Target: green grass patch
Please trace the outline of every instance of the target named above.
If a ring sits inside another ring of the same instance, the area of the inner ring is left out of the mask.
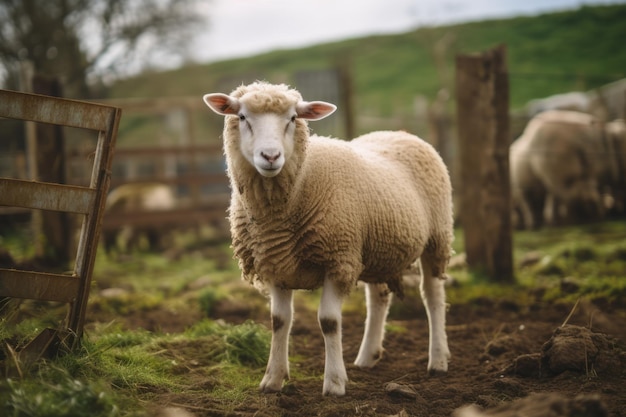
[[[626,301],[626,240],[626,222],[613,221],[594,224],[554,228],[547,228],[536,231],[518,231],[514,233],[513,240],[516,284],[508,286],[503,286],[465,268],[455,270],[450,272],[458,284],[448,289],[448,298],[451,303],[465,303],[482,297],[513,301],[520,305],[527,305],[537,300],[537,294],[543,294],[540,301],[559,302],[572,302],[581,297],[589,299],[602,299],[610,303],[618,303],[622,306]],[[459,253],[463,252],[463,234],[461,230],[456,230],[455,250]],[[526,265],[522,265],[528,254],[532,254],[537,260]]]
[[[182,340],[189,338],[206,338],[208,347],[206,354],[215,361],[254,367],[264,366],[269,356],[269,349],[271,337],[270,331],[266,327],[256,323],[248,321],[240,325],[231,325],[220,322],[208,320],[203,320],[185,331]]]
[[[4,381],[6,393],[0,397],[4,397],[6,417],[82,417],[86,415],[97,417],[112,417],[121,415],[119,407],[115,404],[114,397],[110,395],[106,387],[99,383],[85,382],[66,376],[57,382],[47,382],[42,379],[25,381],[9,380]]]
[[[269,354],[270,332],[263,326],[250,322],[236,326],[207,320],[203,320],[182,334],[168,335],[139,330],[125,331],[114,325],[100,326],[94,333],[87,336],[78,350],[38,364],[37,369],[19,378],[8,378],[0,381],[0,398],[7,416],[110,416],[127,415],[124,410],[133,410],[128,415],[135,415],[140,408],[142,399],[167,392],[182,392],[193,388],[189,386],[187,377],[190,372],[200,374],[202,379],[219,381],[213,388],[213,394],[227,401],[241,401],[245,399],[246,391],[255,387]]]

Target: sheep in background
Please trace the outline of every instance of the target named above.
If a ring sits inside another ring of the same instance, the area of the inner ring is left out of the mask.
[[[216,113],[226,116],[223,138],[232,192],[229,214],[233,247],[245,279],[264,288],[269,293],[273,332],[269,361],[259,388],[264,392],[280,392],[284,380],[289,377],[288,340],[293,314],[293,290],[323,288],[318,317],[325,342],[325,367],[323,389],[325,395],[344,395],[347,376],[342,354],[341,329],[341,301],[361,280],[366,283],[367,315],[364,335],[355,365],[367,368],[374,366],[382,357],[384,328],[392,293],[402,296],[402,274],[419,259],[422,267],[421,293],[427,312],[430,333],[428,371],[432,374],[447,373],[449,353],[445,328],[445,273],[453,240],[451,188],[448,172],[437,152],[426,142],[405,132],[377,132],[368,134],[349,142],[310,135],[306,120],[319,120],[335,112],[335,105],[319,101],[305,102],[297,91],[286,86],[257,82],[237,89],[232,94],[206,94],[203,101]]]
[[[569,216],[576,215],[575,211],[582,211],[578,215],[590,218],[601,218],[605,212],[598,188],[598,157],[593,153],[598,153],[602,134],[602,123],[592,116],[578,112],[555,110],[550,110],[535,116],[528,124],[522,134],[510,147],[510,169],[513,206],[519,209],[523,226],[532,229],[540,226],[544,219],[549,224],[553,224]]]
[[[598,91],[593,90],[586,92],[571,92],[558,94],[543,98],[530,100],[526,105],[526,113],[531,118],[543,112],[555,110],[572,111],[590,114],[602,120],[606,120],[608,114],[608,110],[603,102],[603,98]]]
[[[176,208],[176,197],[173,189],[169,185],[158,183],[129,183],[118,186],[109,193],[106,201],[104,214],[105,218],[105,226],[107,217],[122,217],[129,213],[160,211],[168,211]],[[145,235],[150,250],[162,249],[162,239],[164,231],[160,225],[138,226],[125,225],[121,227],[104,227],[102,231],[104,247],[107,253],[111,253],[115,248],[119,248],[119,243],[123,243],[122,247],[128,251],[137,248],[142,235]]]

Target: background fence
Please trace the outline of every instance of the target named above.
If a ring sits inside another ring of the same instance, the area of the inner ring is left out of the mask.
[[[199,96],[161,99],[128,99],[104,101],[104,103],[122,108],[125,114],[120,124],[118,144],[112,169],[112,189],[127,183],[158,183],[172,186],[178,202],[175,209],[156,213],[128,213],[122,217],[105,216],[103,225],[106,230],[130,225],[143,226],[149,223],[171,227],[207,224],[226,230],[226,211],[229,200],[229,192],[221,141],[223,118],[208,111]],[[462,188],[458,173],[459,150],[456,117],[450,92],[443,88],[432,103],[417,94],[412,116],[380,118],[360,114],[354,110],[352,85],[347,66],[343,68],[300,72],[294,75],[296,86],[304,96],[339,104],[337,115],[309,125],[315,133],[347,138],[353,137],[356,130],[403,129],[417,134],[433,144],[439,151],[451,172],[455,192]],[[46,143],[62,144],[48,149],[46,155],[62,154],[65,158],[52,164],[58,170],[60,166],[67,184],[84,185],[88,180],[93,140],[73,128],[64,128],[56,134],[63,139],[48,138]],[[36,164],[25,139],[27,127],[14,121],[0,120],[0,137],[11,136],[12,140],[2,141],[0,152],[0,177],[29,179]],[[610,117],[625,115],[626,79],[606,85],[598,91]],[[510,141],[519,136],[530,117],[527,112],[510,113]],[[239,75],[229,80],[222,80],[215,88],[219,91],[230,91],[243,81]],[[0,224],[8,224],[12,219],[6,215],[26,215],[19,209],[0,207]],[[533,104],[545,107],[554,105],[554,100],[547,99]],[[250,82],[255,78],[255,74],[249,74]]]

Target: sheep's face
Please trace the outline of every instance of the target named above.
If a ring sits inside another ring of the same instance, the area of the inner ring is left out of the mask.
[[[333,113],[337,107],[332,104],[318,101],[314,102],[307,102],[300,100],[294,100],[294,96],[277,91],[272,93],[255,91],[245,94],[241,97],[235,97],[222,94],[208,94],[203,97],[206,104],[218,114],[236,116],[239,120],[239,149],[246,160],[264,177],[274,177],[280,173],[284,165],[294,152],[294,136],[297,128],[297,119],[319,120]]]
[[[296,113],[294,108],[282,113],[255,113],[247,110],[247,107],[243,103],[238,114],[239,119],[240,149],[242,154],[249,163],[253,165],[260,174],[266,177],[273,177],[279,174],[285,163],[292,155],[294,148],[294,134],[296,126]]]

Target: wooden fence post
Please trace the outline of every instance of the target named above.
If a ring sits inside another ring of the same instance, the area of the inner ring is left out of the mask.
[[[345,139],[350,139],[356,137],[355,121],[353,103],[353,79],[351,71],[351,61],[349,56],[338,60],[338,68],[340,105],[343,106],[345,130],[344,135]]]
[[[485,275],[491,281],[501,283],[514,283],[512,252],[511,206],[508,152],[510,143],[509,134],[509,92],[506,62],[506,47],[502,45],[478,55],[457,55],[456,60],[456,86],[461,188],[460,218],[463,226],[467,261],[470,268]]]

